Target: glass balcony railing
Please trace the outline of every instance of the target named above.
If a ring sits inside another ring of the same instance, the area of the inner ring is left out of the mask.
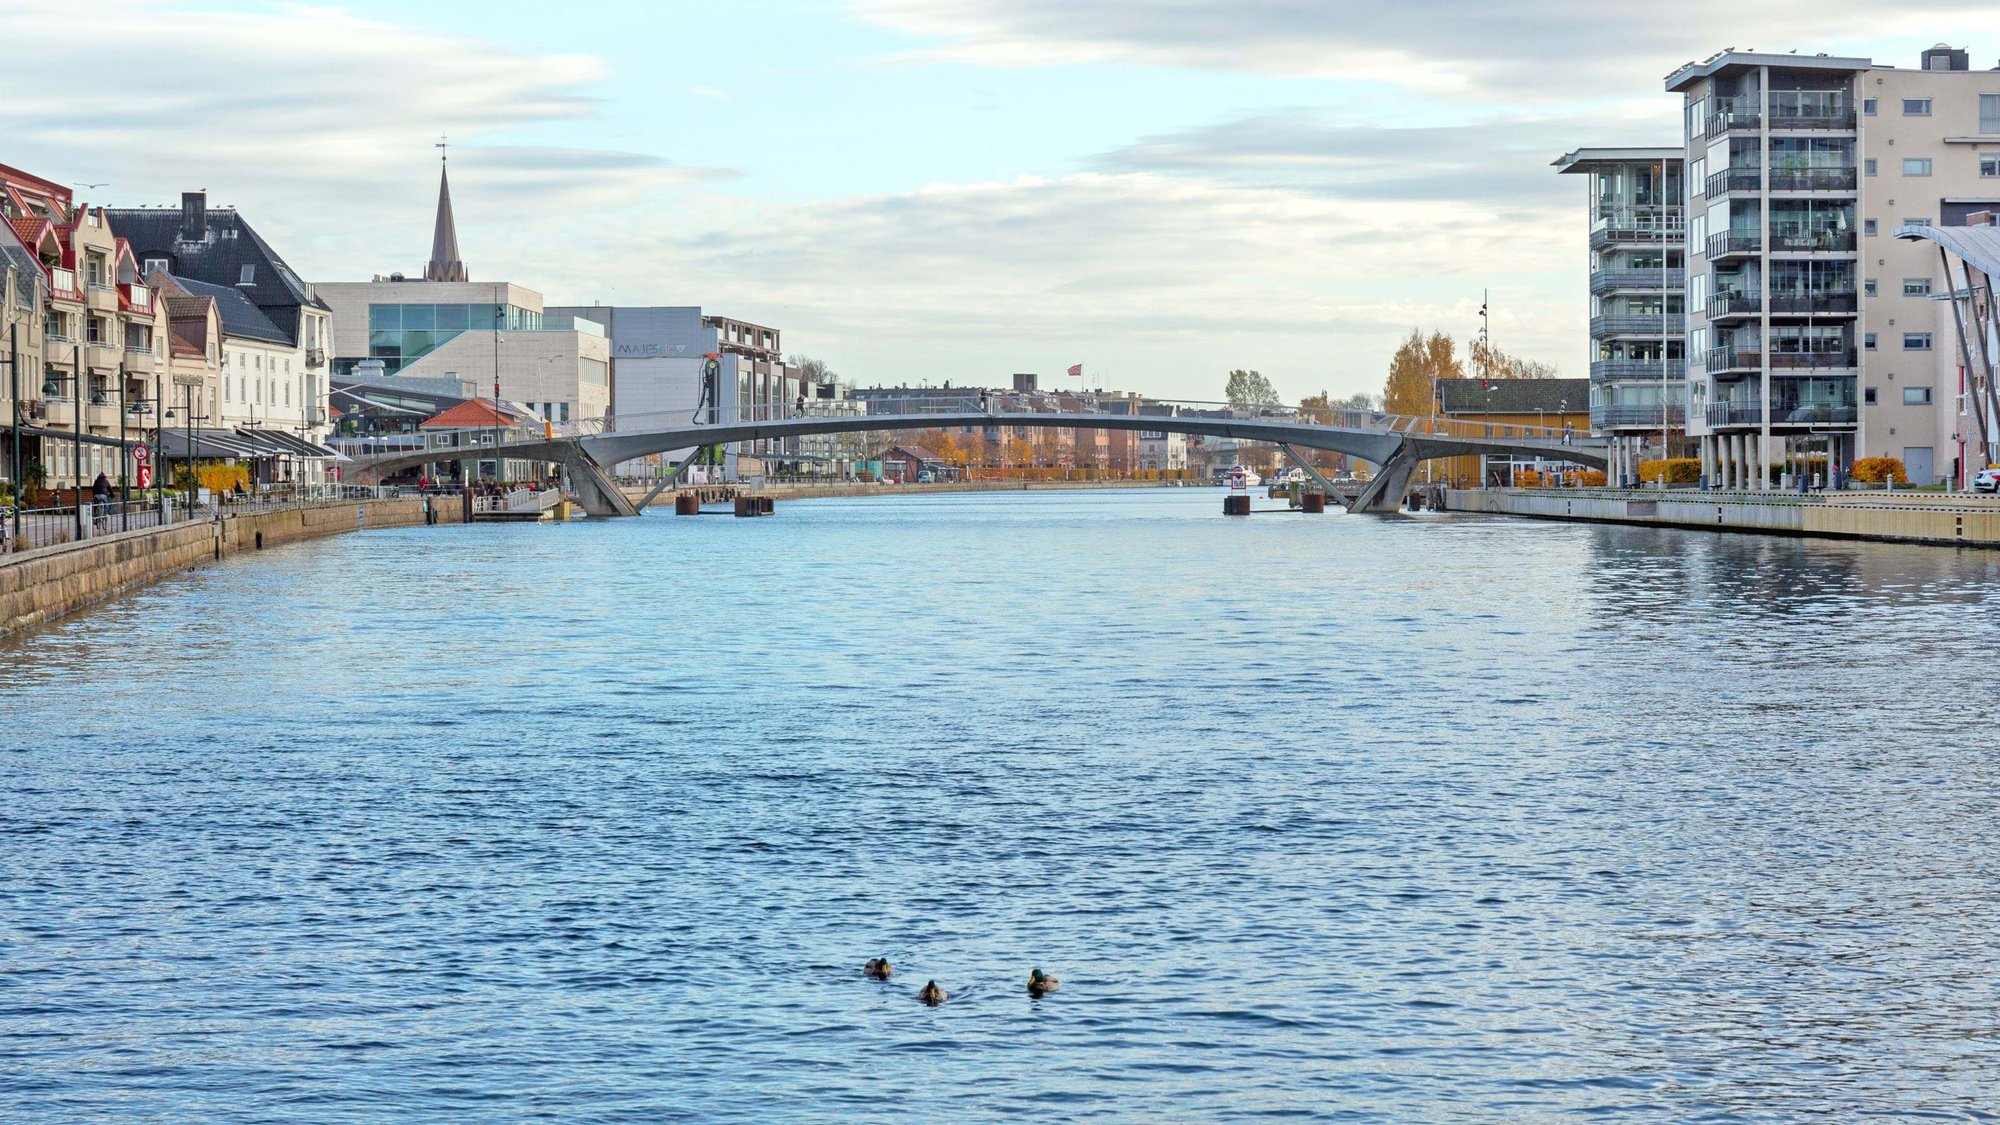
[[[1686,362],[1678,357],[1664,361],[1657,359],[1620,359],[1592,361],[1589,366],[1589,377],[1595,381],[1643,381],[1678,380],[1686,377]]]
[[[1685,410],[1680,404],[1669,404],[1663,409],[1662,405],[1605,404],[1592,406],[1590,413],[1592,429],[1646,427],[1677,426],[1685,423]]]
[[[1759,170],[1754,168],[1731,168],[1711,174],[1705,182],[1705,196],[1712,199],[1730,192],[1755,192],[1760,190],[1762,182]]]
[[[1678,335],[1685,331],[1685,315],[1680,312],[1662,313],[1603,314],[1590,318],[1589,333],[1594,339],[1621,336],[1647,336]]]
[[[1821,252],[1844,253],[1854,252],[1857,238],[1852,230],[1806,230],[1782,228],[1772,233],[1770,248],[1773,253]]]
[[[1852,191],[1856,189],[1857,180],[1855,168],[1836,168],[1774,169],[1769,173],[1770,189],[1774,191]]]
[[[1857,410],[1852,404],[1818,403],[1795,400],[1781,400],[1775,403],[1770,418],[1772,424],[1793,426],[1852,425],[1857,421]],[[1709,427],[1761,426],[1765,419],[1762,399],[1750,398],[1709,403],[1704,411]]]
[[[1659,290],[1679,287],[1685,285],[1685,270],[1679,267],[1664,269],[1645,267],[1616,267],[1597,270],[1590,275],[1591,292],[1599,294],[1616,289]]]
[[[1707,256],[1712,259],[1745,254],[1756,254],[1762,249],[1762,239],[1756,231],[1732,231],[1710,236],[1707,247]]]

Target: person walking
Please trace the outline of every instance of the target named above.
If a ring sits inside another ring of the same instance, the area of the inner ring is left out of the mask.
[[[803,417],[805,413],[806,400],[802,390],[797,397],[795,407],[795,416],[799,417]]]

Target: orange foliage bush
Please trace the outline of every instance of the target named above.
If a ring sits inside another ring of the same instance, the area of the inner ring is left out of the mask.
[[[1850,470],[1851,478],[1858,482],[1871,484],[1892,481],[1897,484],[1907,484],[1908,480],[1903,462],[1895,457],[1869,457],[1856,460]]]

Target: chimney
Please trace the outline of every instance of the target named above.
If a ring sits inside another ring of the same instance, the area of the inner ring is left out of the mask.
[[[182,196],[182,219],[179,239],[186,242],[206,242],[207,229],[206,218],[206,196],[204,192],[184,192]]]

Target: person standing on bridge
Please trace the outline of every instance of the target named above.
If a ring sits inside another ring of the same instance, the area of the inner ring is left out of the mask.
[[[805,414],[806,400],[802,390],[797,397],[795,407],[795,415],[802,418]]]

